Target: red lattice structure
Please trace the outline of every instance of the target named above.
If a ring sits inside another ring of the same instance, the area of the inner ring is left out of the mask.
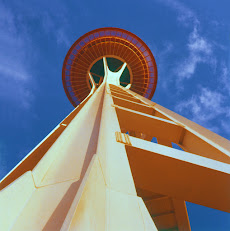
[[[69,50],[65,58],[63,66],[62,75],[63,84],[66,94],[70,101],[75,107],[83,100],[87,97],[91,90],[91,87],[89,81],[88,73],[95,62],[103,57],[113,57],[126,62],[131,75],[130,82],[131,86],[130,90],[139,94],[149,99],[151,99],[155,91],[157,83],[157,66],[153,55],[151,51],[148,47],[139,37],[132,33],[123,29],[108,27],[106,28],[102,28],[91,31],[85,34],[76,41]]]

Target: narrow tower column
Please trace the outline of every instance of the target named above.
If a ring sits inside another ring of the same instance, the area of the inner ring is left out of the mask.
[[[142,199],[136,195],[136,191],[127,156],[124,144],[117,142],[116,134],[121,131],[119,124],[111,95],[109,84],[106,82],[107,78],[106,77],[103,84],[105,88],[99,137],[96,155],[92,160],[82,185],[82,190],[81,197],[71,209],[63,225],[62,230],[74,230],[96,230],[100,231],[105,230],[111,231],[124,230],[128,231],[139,230],[153,231],[157,230]]]

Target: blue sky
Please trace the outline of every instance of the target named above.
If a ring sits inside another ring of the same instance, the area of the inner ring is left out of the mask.
[[[152,100],[194,121],[230,140],[230,16],[229,12],[230,6],[229,0],[221,0],[221,3],[215,0],[177,0],[115,1],[62,1],[58,0],[54,1],[14,0],[8,1],[0,0],[0,109],[0,179],[7,173],[64,118],[73,108],[65,95],[62,85],[61,76],[62,64],[68,50],[75,40],[85,33],[96,28],[109,26],[122,28],[130,31],[143,39],[153,52],[158,68],[158,87]],[[201,230],[230,230],[230,214],[188,203],[188,210],[192,229],[196,231]]]

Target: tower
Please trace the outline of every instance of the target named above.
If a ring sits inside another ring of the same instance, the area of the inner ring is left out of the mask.
[[[230,212],[229,141],[167,109],[151,101],[157,82],[157,68],[153,55],[145,43],[135,35],[127,31],[116,28],[102,28],[90,32],[84,35],[75,42],[68,52],[64,62],[62,76],[64,89],[75,109],[0,182],[0,220],[1,230],[96,230],[100,231],[123,230],[191,230],[184,200],[225,211]],[[183,151],[172,148],[172,143],[177,144]],[[150,142],[155,136],[157,143]]]

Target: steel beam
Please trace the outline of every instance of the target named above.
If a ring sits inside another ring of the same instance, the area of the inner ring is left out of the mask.
[[[136,187],[141,188],[177,198],[183,200],[209,207],[227,212],[230,212],[230,199],[229,195],[230,189],[230,165],[197,155],[164,146],[133,137],[129,137],[131,145],[126,145],[126,149]]]

